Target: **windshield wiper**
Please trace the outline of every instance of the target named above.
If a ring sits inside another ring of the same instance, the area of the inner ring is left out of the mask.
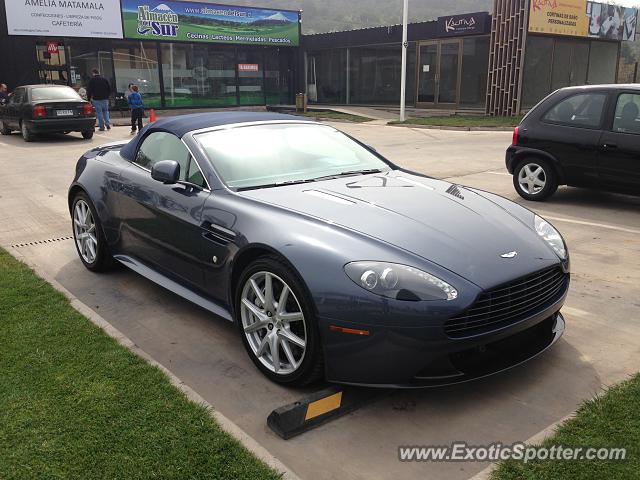
[[[273,183],[268,184],[254,185],[256,186],[239,187],[235,190],[239,191],[243,191],[256,189],[271,188],[282,186],[290,185],[308,183],[316,180],[314,179],[304,179],[302,180],[291,180]]]
[[[362,170],[356,170],[340,172],[340,173],[307,179],[295,180],[289,180],[285,181],[246,187],[241,187],[237,188],[237,191],[243,191],[256,189],[271,188],[283,186],[308,183],[330,179],[336,178],[344,176],[363,175],[375,173],[382,173],[382,169],[366,169]]]
[[[317,181],[335,178],[338,178],[344,176],[363,175],[377,173],[382,173],[382,169],[365,169],[361,170],[354,170],[341,172],[336,174],[332,174],[314,178],[309,181]]]

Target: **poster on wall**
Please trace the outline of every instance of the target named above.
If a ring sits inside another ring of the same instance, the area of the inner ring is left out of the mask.
[[[295,11],[262,9],[237,6],[220,5],[208,3],[182,2],[156,0],[122,0],[122,13],[125,37],[137,39],[186,41],[193,42],[226,43],[295,46],[299,45],[299,13]]]
[[[587,15],[589,19],[589,29],[588,36],[594,38],[599,38],[615,40],[633,41],[635,36],[637,17],[637,9],[595,2],[587,2]]]
[[[530,0],[529,23],[529,32],[559,35],[581,36],[583,37],[587,36],[589,26],[589,22],[586,12],[586,0]]]
[[[119,0],[5,0],[8,34],[13,35],[71,37],[112,38],[123,38]]]

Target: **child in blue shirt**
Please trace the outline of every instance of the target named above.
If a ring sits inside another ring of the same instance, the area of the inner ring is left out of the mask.
[[[131,110],[131,133],[132,135],[136,134],[136,123],[139,130],[143,129],[144,105],[141,96],[139,92],[139,88],[136,84],[131,86],[131,91],[127,98],[128,104]]]

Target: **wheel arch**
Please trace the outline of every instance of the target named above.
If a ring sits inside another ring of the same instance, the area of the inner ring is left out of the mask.
[[[238,283],[241,275],[245,268],[253,262],[263,257],[270,256],[277,258],[288,266],[296,275],[306,295],[311,302],[311,308],[317,316],[317,310],[314,299],[303,277],[295,266],[286,256],[276,249],[266,244],[256,243],[258,244],[250,244],[243,247],[236,253],[232,262],[229,275],[229,301],[230,309],[235,322],[235,300],[239,286]]]
[[[558,178],[558,184],[562,185],[566,185],[566,179],[563,168],[558,160],[552,155],[544,151],[533,149],[522,149],[515,154],[512,161],[514,175],[517,167],[523,160],[531,158],[536,158],[547,161],[552,167]]]
[[[75,198],[79,193],[83,193],[89,196],[88,192],[87,191],[84,187],[77,183],[73,183],[69,189],[68,194],[68,204],[69,212],[71,213],[73,205],[73,201]]]

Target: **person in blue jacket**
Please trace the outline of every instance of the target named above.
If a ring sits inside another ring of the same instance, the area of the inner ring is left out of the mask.
[[[139,87],[136,85],[131,85],[131,92],[127,98],[128,104],[131,110],[131,133],[132,135],[136,134],[136,123],[138,128],[140,131],[143,127],[144,105],[141,96],[139,92]]]

